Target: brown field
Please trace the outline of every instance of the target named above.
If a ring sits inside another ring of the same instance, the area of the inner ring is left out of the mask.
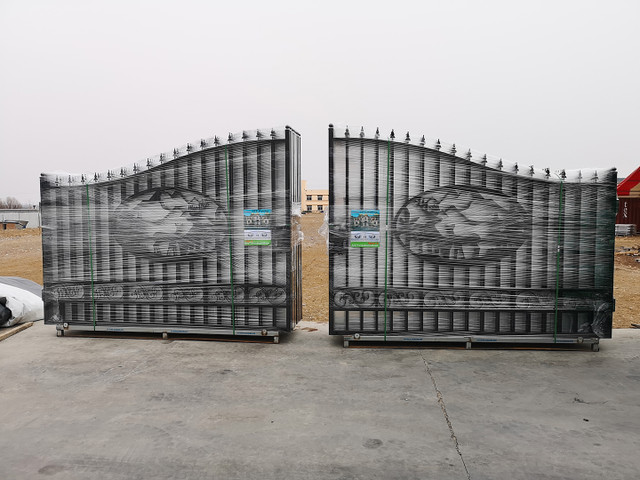
[[[304,234],[303,251],[303,316],[305,320],[320,322],[328,322],[328,259],[326,245],[326,234],[323,230],[324,214],[308,214],[302,216],[302,229]],[[616,300],[616,311],[614,315],[614,328],[630,328],[632,323],[640,323],[640,305],[638,301],[640,290],[640,262],[640,236],[616,238],[616,245],[614,287],[614,296]],[[38,229],[0,231],[0,276],[19,276],[42,284],[41,231]]]
[[[630,237],[616,237],[616,249],[614,269],[614,297],[616,300],[616,310],[614,314],[613,323],[613,328],[630,328],[632,323],[636,324],[640,323],[640,306],[638,302],[640,298],[640,235]],[[624,249],[630,249],[627,251],[620,251]]]
[[[328,275],[327,232],[322,233],[321,229],[324,223],[325,215],[315,213],[302,215],[302,228],[304,236],[303,247],[302,287],[303,291],[303,318],[308,321],[323,322],[328,322]]]
[[[26,278],[42,285],[43,281],[42,264],[41,233],[41,229],[8,230],[0,230],[0,276],[14,276]]]

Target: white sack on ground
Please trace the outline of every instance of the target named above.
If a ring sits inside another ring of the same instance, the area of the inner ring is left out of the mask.
[[[0,298],[6,297],[6,308],[10,309],[12,314],[8,321],[1,325],[0,327],[6,327],[14,325],[18,323],[39,320],[44,318],[44,308],[42,299],[38,296],[28,291],[12,286],[0,283]]]

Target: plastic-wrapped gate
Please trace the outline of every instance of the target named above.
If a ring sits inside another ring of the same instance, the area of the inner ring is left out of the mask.
[[[147,160],[146,164],[90,176],[42,174],[41,181],[43,240],[45,323],[57,325],[58,329],[255,334],[275,335],[279,332],[292,330],[301,317],[301,249],[299,245],[300,179],[300,135],[287,126],[282,130],[248,131],[221,141],[216,137]]]
[[[611,338],[613,299],[613,263],[616,204],[616,170],[612,169],[554,173],[529,167],[503,166],[502,161],[456,156],[455,145],[445,152],[439,141],[427,148],[424,138],[419,143],[391,138],[366,137],[363,129],[351,136],[348,129],[339,132],[329,127],[330,197],[329,224],[330,333],[365,339],[441,340],[468,337],[470,341],[581,342],[597,343],[597,338]]]

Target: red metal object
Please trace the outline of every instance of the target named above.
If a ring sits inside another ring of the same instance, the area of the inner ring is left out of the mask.
[[[617,194],[619,198],[624,197],[640,197],[640,167],[639,167],[621,182],[617,185]]]
[[[623,197],[619,198],[618,211],[616,218],[616,224],[635,224],[640,227],[640,197]]]

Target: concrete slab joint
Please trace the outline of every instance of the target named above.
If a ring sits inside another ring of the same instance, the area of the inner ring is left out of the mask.
[[[437,402],[441,409],[450,433],[451,438],[454,443],[455,448],[460,458],[468,480],[472,480],[466,464],[457,438],[453,429],[451,421],[447,412],[443,396],[437,385],[435,378],[428,363],[423,354],[420,354],[421,357],[424,363],[427,374],[431,380],[437,397]]]

